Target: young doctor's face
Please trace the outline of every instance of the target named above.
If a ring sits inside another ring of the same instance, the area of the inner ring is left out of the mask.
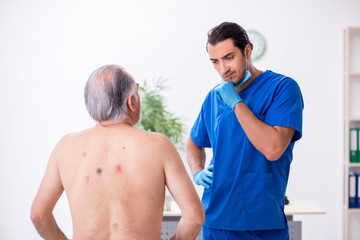
[[[231,81],[235,85],[241,82],[245,75],[246,67],[246,60],[239,48],[235,46],[232,39],[227,39],[214,45],[208,44],[208,53],[211,61],[215,69],[225,81]]]

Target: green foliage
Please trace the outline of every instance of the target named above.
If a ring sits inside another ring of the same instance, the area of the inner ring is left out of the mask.
[[[183,123],[181,118],[177,117],[172,113],[167,110],[164,102],[164,98],[161,92],[168,87],[165,85],[166,79],[162,79],[160,78],[150,84],[145,80],[142,86],[139,86],[139,92],[141,99],[141,121],[135,126],[143,130],[162,133],[169,138],[178,150],[184,150],[184,135],[185,127]]]

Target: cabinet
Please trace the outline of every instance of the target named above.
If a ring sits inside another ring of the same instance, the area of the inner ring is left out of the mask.
[[[351,27],[344,29],[344,67],[343,81],[344,87],[343,99],[344,103],[343,124],[344,128],[343,133],[344,137],[343,172],[344,181],[343,218],[343,239],[346,240],[360,239],[360,206],[357,208],[349,208],[349,196],[354,194],[355,188],[349,188],[349,185],[354,185],[352,181],[349,181],[349,173],[354,172],[360,174],[360,155],[357,162],[351,155],[349,151],[355,148],[359,149],[359,142],[355,142],[353,133],[350,134],[350,129],[360,129],[360,27]],[[359,188],[360,186],[360,178],[359,180]]]

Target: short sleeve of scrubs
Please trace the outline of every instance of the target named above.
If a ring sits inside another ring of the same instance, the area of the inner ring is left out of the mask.
[[[302,136],[302,120],[303,100],[301,92],[299,87],[297,83],[291,78],[287,78],[286,81],[281,81],[275,92],[273,101],[268,110],[265,121],[268,124],[274,126],[279,126],[290,127],[294,129],[295,133],[292,140],[293,142],[299,140]]]
[[[209,137],[204,119],[203,114],[204,114],[203,109],[204,106],[202,106],[202,108],[191,130],[190,135],[190,136],[192,140],[198,147],[203,148],[207,148],[211,147],[211,143],[210,142]]]

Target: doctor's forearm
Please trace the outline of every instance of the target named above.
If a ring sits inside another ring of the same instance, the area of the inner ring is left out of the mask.
[[[259,120],[243,102],[239,102],[234,108],[234,110],[240,124],[241,125],[250,141],[258,151],[262,153],[268,160],[273,161],[277,160],[283,153],[287,147],[290,142],[291,138],[289,134],[286,135],[279,131],[279,127],[269,125]],[[291,128],[289,133],[293,132]]]

